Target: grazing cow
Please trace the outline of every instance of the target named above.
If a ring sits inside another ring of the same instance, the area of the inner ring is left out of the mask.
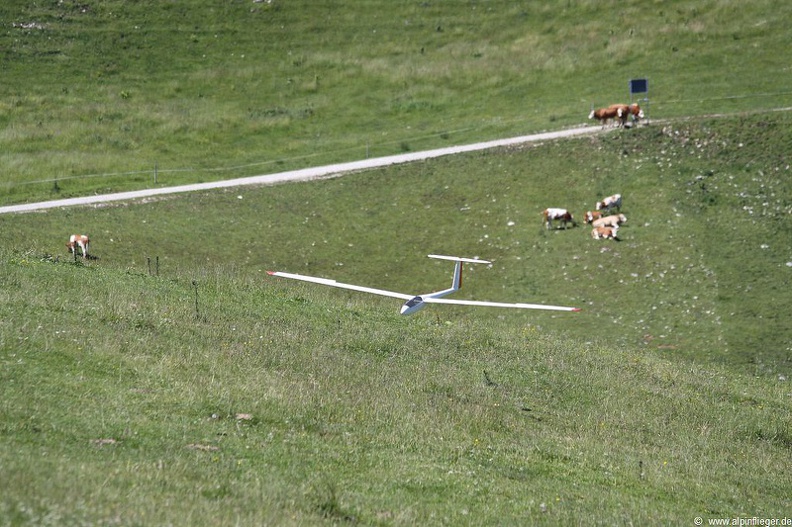
[[[591,233],[592,239],[612,239],[618,241],[618,226],[611,227],[596,227],[592,229]]]
[[[617,127],[625,127],[628,118],[630,114],[630,108],[628,105],[620,104],[615,104],[608,107],[610,109],[616,111]]]
[[[623,104],[615,104],[607,107],[612,110],[616,110],[618,122],[619,126],[624,127],[626,124],[628,118],[631,117],[636,122],[644,117],[644,112],[636,102],[629,105]]]
[[[608,107],[609,109],[616,110],[618,122],[619,126],[624,127],[626,124],[628,118],[632,116],[633,121],[637,122],[639,120],[644,118],[644,112],[636,102],[629,105],[623,104],[614,104]]]
[[[601,122],[604,129],[609,119],[614,119],[619,117],[618,110],[615,108],[601,108],[596,110],[592,110],[589,115],[589,119],[596,119]]]
[[[592,222],[602,217],[602,213],[599,211],[587,211],[585,214],[584,219],[584,223],[589,224],[594,223]]]
[[[637,122],[638,120],[642,119],[646,116],[643,111],[637,103],[633,103],[629,105],[630,116],[632,115],[633,120]]]
[[[627,221],[625,216],[622,213],[617,215],[612,215],[603,217],[596,220],[592,222],[592,227],[619,227],[623,223]]]
[[[77,247],[81,248],[82,255],[84,259],[88,259],[88,250],[90,241],[87,235],[78,234],[74,234],[70,236],[69,242],[66,245],[70,253],[76,254]]]
[[[571,222],[574,226],[576,223],[571,213],[569,213],[567,209],[557,208],[549,208],[542,211],[543,218],[547,229],[551,229],[553,220],[559,220],[565,230],[567,222]]]
[[[602,200],[597,202],[595,208],[598,211],[602,210],[610,212],[614,208],[620,211],[622,203],[622,196],[619,194],[615,194],[607,197]]]

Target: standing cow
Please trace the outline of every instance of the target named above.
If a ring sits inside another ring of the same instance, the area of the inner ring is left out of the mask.
[[[605,211],[609,212],[613,209],[621,210],[622,202],[622,196],[619,194],[615,194],[607,197],[596,203],[595,209],[598,211]]]
[[[616,119],[620,116],[617,108],[608,108],[603,108],[592,110],[589,115],[589,119],[596,119],[601,122],[603,128],[606,126],[609,119]]]
[[[628,118],[630,114],[629,106],[624,104],[613,104],[608,107],[608,109],[617,112],[615,117],[617,126],[620,127],[624,127]]]
[[[645,115],[643,111],[637,103],[633,103],[628,106],[629,113],[632,117],[632,119],[636,122],[645,117]]]
[[[602,217],[593,221],[592,224],[593,227],[619,227],[623,223],[627,221],[625,214],[619,214],[617,215],[613,215]]]
[[[571,223],[574,227],[576,223],[571,213],[567,209],[557,208],[547,208],[542,213],[544,222],[547,229],[551,229],[553,220],[559,220],[563,228],[566,229],[567,223]]]
[[[81,250],[82,255],[84,259],[88,259],[88,250],[90,241],[87,235],[78,234],[74,234],[70,236],[69,241],[66,245],[69,252],[76,255],[77,247]]]
[[[629,105],[623,104],[614,104],[608,107],[610,110],[616,110],[616,118],[620,127],[625,127],[628,117],[632,117],[633,121],[637,122],[639,120],[644,118],[644,112],[636,102]]]
[[[585,215],[584,216],[584,223],[589,224],[591,224],[596,220],[602,217],[602,213],[599,211],[586,211]]]

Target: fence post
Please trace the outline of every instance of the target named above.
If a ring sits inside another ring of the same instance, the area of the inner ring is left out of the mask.
[[[154,173],[154,184],[157,185],[158,183],[158,164],[159,163],[155,162]]]
[[[194,288],[195,292],[195,312],[196,320],[200,318],[199,304],[198,297],[198,283],[196,280],[192,280],[192,284]]]

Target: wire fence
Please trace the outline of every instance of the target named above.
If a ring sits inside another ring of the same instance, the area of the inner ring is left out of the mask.
[[[365,159],[370,156],[372,148],[380,150],[394,149],[400,145],[410,144],[451,135],[483,130],[495,123],[490,123],[483,126],[462,128],[418,136],[414,136],[393,141],[378,143],[374,145],[353,146],[327,151],[285,158],[281,158],[229,166],[198,168],[194,167],[162,169],[156,162],[153,168],[129,171],[61,176],[44,179],[14,182],[10,182],[5,185],[9,187],[43,184],[51,184],[57,187],[59,183],[71,180],[81,180],[97,178],[104,178],[138,176],[150,176],[155,185],[159,183],[160,175],[182,173],[214,173],[231,172],[260,167],[298,163],[322,156],[338,157],[342,154],[357,151],[365,151]],[[512,122],[518,122],[525,119],[514,119],[512,120],[498,120],[497,124],[508,124]]]
[[[419,144],[424,141],[434,140],[460,134],[483,131],[494,126],[502,127],[518,125],[529,121],[524,116],[510,119],[495,119],[480,125],[403,138],[394,141],[353,146],[322,152],[229,166],[209,167],[160,168],[156,162],[152,168],[128,171],[60,176],[45,179],[9,182],[5,184],[7,189],[32,185],[51,184],[57,190],[60,183],[72,180],[86,180],[90,179],[138,176],[150,176],[154,186],[159,184],[161,175],[184,173],[210,174],[248,170],[254,168],[299,163],[322,156],[337,158],[346,153],[365,151],[365,159],[370,156],[372,148],[383,151],[396,148],[409,144]],[[782,91],[713,97],[706,97],[691,99],[653,99],[646,93],[643,100],[651,104],[653,112],[678,105],[687,106],[704,102],[712,102],[749,99],[779,98],[792,96],[792,91]],[[792,107],[759,108],[758,111],[792,110]]]

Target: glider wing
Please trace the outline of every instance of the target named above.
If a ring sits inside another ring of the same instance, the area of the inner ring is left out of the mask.
[[[559,311],[568,311],[575,312],[580,311],[580,308],[570,307],[539,304],[515,303],[508,303],[481,301],[464,300],[440,298],[424,297],[423,302],[428,303],[448,304],[457,305],[465,305],[487,307],[515,308],[524,309],[548,310]]]
[[[391,297],[407,300],[414,298],[415,295],[406,294],[379,289],[338,282],[335,280],[295,274],[281,272],[267,271],[269,275],[298,280],[320,284],[333,287]]]

